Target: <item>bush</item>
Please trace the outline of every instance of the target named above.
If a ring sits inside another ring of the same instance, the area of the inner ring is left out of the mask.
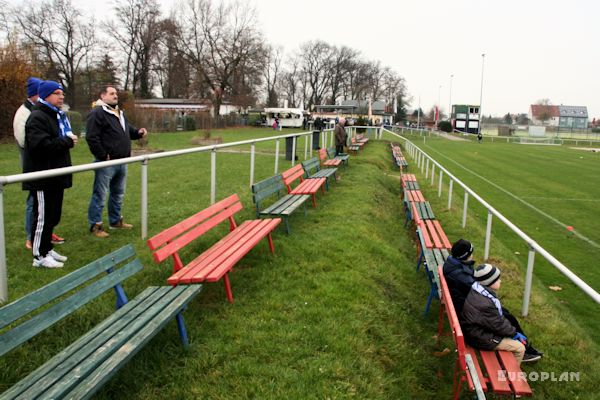
[[[366,119],[361,116],[359,116],[356,120],[354,125],[357,126],[363,126],[363,127],[368,125],[368,123],[367,119]],[[356,131],[358,133],[364,133],[366,130],[366,128],[357,128]]]
[[[68,110],[67,115],[69,119],[73,133],[79,136],[83,131],[83,122],[81,113],[74,111],[69,111]]]
[[[448,121],[440,121],[437,126],[439,130],[450,133],[453,129],[452,124]]]
[[[600,133],[600,126],[592,128],[591,132],[594,133]]]
[[[192,131],[196,130],[196,122],[194,118],[190,116],[185,116],[184,121],[184,130],[187,131]]]

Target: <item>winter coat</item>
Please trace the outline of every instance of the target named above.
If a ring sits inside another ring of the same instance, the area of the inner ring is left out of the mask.
[[[94,109],[89,113],[86,124],[86,140],[91,152],[98,161],[104,161],[110,158],[111,160],[129,157],[131,154],[131,139],[135,140],[141,138],[138,129],[129,124],[123,112],[109,106],[100,100],[98,100]]]
[[[345,145],[347,136],[346,132],[343,126],[339,124],[338,123],[335,127],[334,131],[335,137],[335,142],[336,146]]]
[[[75,144],[69,136],[61,136],[57,112],[45,105],[38,103],[37,108],[33,110],[25,125],[25,144],[23,172],[27,173],[71,166],[70,150]],[[26,182],[22,183],[23,190],[43,190],[67,188],[72,187],[72,174]]]
[[[13,128],[14,136],[17,142],[18,146],[23,150],[25,146],[25,126],[28,119],[34,106],[29,100],[25,100],[25,101],[19,108],[15,114],[13,121]]]
[[[463,309],[459,317],[464,336],[467,343],[476,348],[487,350],[493,350],[505,336],[512,338],[516,332],[516,328],[500,313],[493,300],[481,294],[475,290],[471,289],[465,301]],[[482,287],[491,295],[497,299],[496,295],[490,288]]]
[[[475,261],[461,261],[449,255],[443,266],[443,271],[457,315],[460,315],[466,298],[470,292],[472,284],[475,280],[473,276],[474,272],[473,267]]]

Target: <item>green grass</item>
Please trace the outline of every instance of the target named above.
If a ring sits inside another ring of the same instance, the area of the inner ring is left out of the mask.
[[[447,337],[438,344],[434,337],[438,305],[435,301],[429,318],[421,315],[429,288],[423,273],[415,273],[415,249],[410,231],[404,228],[398,172],[393,170],[387,144],[371,142],[361,156],[351,158],[349,168],[341,170],[341,180],[325,195],[318,198],[318,209],[292,216],[290,237],[281,229],[274,236],[276,254],[272,256],[263,242],[239,263],[231,277],[235,304],[227,304],[222,283],[209,284],[184,314],[192,345],[187,353],[181,349],[173,322],[104,387],[97,398],[161,399],[166,398],[255,399],[427,399],[450,397],[454,354],[438,358],[432,354],[452,345]],[[132,232],[115,232],[106,240],[92,238],[87,232],[86,214],[93,174],[76,174],[73,189],[67,189],[62,222],[57,231],[69,239],[60,249],[70,258],[63,270],[39,270],[31,267],[31,256],[23,249],[22,220],[25,195],[14,185],[6,186],[4,199],[9,273],[9,293],[13,300],[127,243],[133,243],[146,268],[124,285],[130,297],[149,285],[163,284],[170,273],[170,264],[155,265],[144,242],[139,238],[139,165],[130,166],[124,216],[137,226]],[[570,308],[545,291],[536,278],[531,317],[524,321],[537,346],[548,353],[545,360],[533,369],[548,371],[582,371],[581,382],[561,383],[541,382],[533,383],[537,398],[589,398],[600,375],[597,346],[580,322],[570,314]],[[205,153],[149,162],[149,229],[151,235],[209,205],[210,157]],[[111,313],[115,301],[111,292],[0,360],[0,389],[7,388]],[[238,192],[245,207],[237,221],[254,217],[249,188],[249,154],[218,152],[217,199]],[[511,308],[518,308],[519,265],[503,240],[494,241],[493,251],[513,287],[503,291]],[[168,150],[190,146],[191,133],[151,135],[150,147]],[[0,174],[18,173],[18,155],[15,146],[0,145]],[[186,261],[225,234],[225,225],[199,239],[182,253]],[[271,130],[212,131],[229,142],[272,134]],[[436,204],[434,208],[452,238],[459,237],[457,217]],[[273,175],[273,156],[257,154],[255,181]],[[90,161],[90,155],[84,143],[72,152],[75,165]],[[480,236],[483,227],[476,217],[469,221],[469,227]],[[274,151],[274,143],[260,145],[266,153]],[[280,159],[280,171],[290,164]],[[434,199],[432,190],[425,194]]]

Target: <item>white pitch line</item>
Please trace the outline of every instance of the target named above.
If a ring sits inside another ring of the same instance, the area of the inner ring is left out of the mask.
[[[550,197],[528,196],[523,196],[520,198],[525,199],[547,200],[556,201],[567,201],[594,202],[600,202],[600,199],[593,199],[571,198],[562,198]]]
[[[557,224],[566,229],[568,225],[565,224],[557,219],[551,215],[541,210],[500,186],[484,177],[463,166],[459,163],[453,159],[432,148],[427,144],[426,147],[455,164],[460,168],[468,172],[489,184],[530,208],[549,219],[553,222]],[[600,245],[594,241],[584,236],[573,229],[571,232],[577,237],[586,242],[592,246],[600,249]]]

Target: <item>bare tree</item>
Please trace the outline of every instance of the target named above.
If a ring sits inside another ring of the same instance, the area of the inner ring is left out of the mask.
[[[278,82],[280,78],[280,74],[282,59],[282,49],[279,45],[278,47],[268,46],[266,50],[265,64],[263,70],[263,76],[266,87],[265,86],[266,94],[266,103],[267,107],[276,107],[278,103],[278,97],[276,88],[278,87]]]
[[[282,72],[280,81],[280,91],[283,96],[287,98],[290,107],[300,107],[304,108],[304,102],[301,95],[301,75],[299,71],[299,65],[300,61],[298,57],[294,56],[288,60],[288,64],[283,72]]]
[[[178,19],[181,23],[179,46],[186,58],[200,78],[210,88],[215,116],[219,115],[221,105],[226,96],[232,96],[235,74],[239,75],[242,65],[244,70],[253,69],[255,65],[260,65],[259,57],[262,53],[262,38],[256,27],[256,19],[255,10],[247,4],[237,3],[229,4],[221,3],[215,7],[211,0],[188,0],[182,9]]]
[[[354,65],[353,60],[359,57],[360,52],[345,46],[333,49],[333,56],[331,62],[330,96],[330,103],[335,104],[338,97],[343,96],[344,90],[343,91],[344,82],[348,80],[352,69]]]
[[[302,60],[301,71],[306,81],[305,87],[308,92],[308,107],[321,104],[325,98],[328,92],[331,80],[331,61],[334,48],[325,42],[320,40],[304,43],[300,49],[300,56]]]
[[[178,47],[179,28],[173,18],[167,18],[161,22],[161,26],[159,30],[161,33],[156,58],[152,68],[155,73],[161,88],[162,96],[166,98],[185,98],[189,97],[189,86],[191,78],[191,73],[189,64],[180,51]]]
[[[76,89],[76,75],[82,63],[95,44],[94,27],[95,23],[93,17],[84,26],[81,20],[82,15],[80,11],[74,7],[70,0],[55,0],[50,2],[31,3],[21,9],[17,9],[12,12],[14,21],[20,29],[21,34],[29,41],[40,50],[48,63],[50,72],[54,71],[66,90],[67,103],[74,108],[78,105],[75,97]]]

